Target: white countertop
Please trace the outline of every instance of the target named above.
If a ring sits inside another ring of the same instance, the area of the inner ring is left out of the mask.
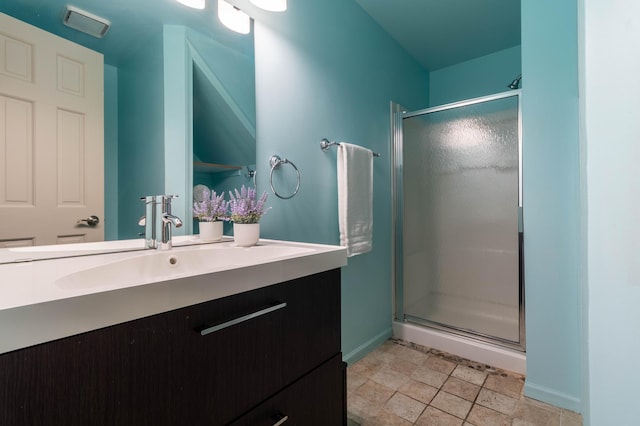
[[[147,250],[45,260],[0,265],[0,353],[6,352],[88,331],[255,289],[347,265],[346,248],[335,246],[260,239],[258,246],[245,248],[235,247],[232,242],[176,247],[169,251]]]

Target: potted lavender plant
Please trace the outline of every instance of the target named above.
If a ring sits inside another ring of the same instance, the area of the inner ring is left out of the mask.
[[[224,199],[224,193],[218,196],[214,190],[209,193],[205,192],[202,197],[202,201],[194,201],[193,208],[193,216],[199,220],[200,239],[203,241],[218,241],[222,239],[223,233],[223,220],[227,220],[226,216],[228,204]]]
[[[237,246],[244,247],[255,245],[258,241],[260,232],[259,221],[268,209],[264,207],[267,197],[266,190],[259,199],[255,198],[257,194],[255,188],[247,188],[243,185],[239,192],[237,188],[229,192],[231,198],[229,202],[230,215],[230,219],[233,223],[234,240]]]

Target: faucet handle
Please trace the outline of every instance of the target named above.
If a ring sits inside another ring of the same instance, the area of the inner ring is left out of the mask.
[[[178,195],[161,195],[162,199],[163,202],[167,202],[170,203],[172,199],[176,198],[180,198],[179,197]]]
[[[143,196],[139,198],[141,202],[142,200],[145,204],[156,203],[156,197],[158,196],[153,195],[151,196]]]
[[[179,197],[176,195],[161,195],[161,201],[160,203],[162,207],[162,213],[171,213],[171,203],[172,199],[177,198]]]

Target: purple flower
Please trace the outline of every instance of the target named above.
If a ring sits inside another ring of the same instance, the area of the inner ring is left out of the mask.
[[[256,199],[256,190],[253,188],[247,188],[243,185],[239,192],[237,188],[234,189],[235,193],[231,191],[229,192],[231,200],[229,202],[230,213],[231,213],[230,219],[235,223],[243,224],[258,223],[260,219],[266,212],[270,208],[265,208],[265,204],[267,196],[266,190],[259,199]]]
[[[193,217],[194,217],[201,221],[211,222],[218,220],[227,220],[226,213],[227,213],[228,203],[224,199],[224,193],[218,196],[215,191],[211,191],[210,197],[208,196],[204,198],[202,202],[194,202],[193,207]]]

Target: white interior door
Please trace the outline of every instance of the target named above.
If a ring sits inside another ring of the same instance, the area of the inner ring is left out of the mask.
[[[40,245],[103,240],[104,182],[103,55],[0,13],[0,246]],[[96,227],[77,222],[92,215],[99,216],[100,222]]]

